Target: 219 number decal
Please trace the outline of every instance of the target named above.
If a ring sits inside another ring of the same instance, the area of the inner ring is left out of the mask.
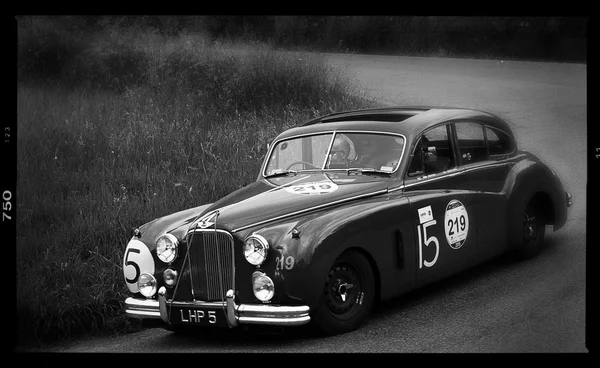
[[[465,231],[466,225],[466,220],[464,215],[459,216],[461,217],[455,217],[453,222],[453,219],[449,219],[447,225],[450,229],[449,231],[449,235],[454,235],[456,231],[457,232],[461,232]],[[459,224],[460,222],[460,226],[459,228]]]
[[[286,191],[293,194],[313,195],[318,194],[326,194],[331,193],[337,190],[337,184],[327,181],[322,181],[320,182],[311,182],[299,184],[286,188]]]
[[[444,219],[444,224],[445,234],[447,242],[452,249],[458,249],[462,247],[466,240],[468,234],[469,222],[468,213],[466,207],[458,200],[453,199],[447,204]]]
[[[290,270],[294,267],[295,261],[295,260],[293,256],[283,256],[276,258],[276,270]]]

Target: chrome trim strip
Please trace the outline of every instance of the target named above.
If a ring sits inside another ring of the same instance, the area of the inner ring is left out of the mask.
[[[242,313],[255,314],[264,313],[272,313],[272,315],[295,315],[299,313],[308,313],[310,309],[308,306],[284,306],[264,304],[264,305],[247,305],[240,305],[237,312]]]
[[[403,190],[405,186],[403,185],[401,185],[397,187],[390,190],[391,189],[388,189],[388,193],[397,192],[395,191]]]
[[[380,194],[387,193],[388,191],[387,189],[383,189],[378,191],[364,194],[331,202],[308,208],[294,212],[264,220],[235,229],[232,230],[231,233],[235,233],[246,229],[252,227],[264,224],[270,222],[275,221],[305,213],[311,211],[346,202],[356,199],[372,196]]]
[[[455,176],[459,175],[464,171],[459,171],[458,172],[456,168],[450,170],[446,172],[442,172],[440,176],[438,176],[441,173],[432,174],[437,176],[428,179],[421,179],[426,177],[427,176],[420,177],[422,178],[417,178],[417,180],[422,180],[417,182],[406,184],[404,184],[404,188],[406,188],[418,185],[429,182],[438,180]]]
[[[125,312],[128,316],[136,318],[160,318],[159,305],[158,301],[151,299],[139,299],[128,297],[125,301]]]
[[[422,181],[406,184],[403,186],[406,188],[424,183],[442,179],[459,175],[459,174],[464,173],[470,172],[483,169],[487,169],[496,167],[500,166],[504,166],[508,165],[508,162],[504,162],[500,163],[483,165],[476,167],[468,168],[464,168],[464,165],[459,166],[463,169],[459,170],[455,168],[439,173],[431,174],[436,176],[428,179],[421,179],[427,177],[425,176],[416,179]]]
[[[195,307],[218,308],[222,308],[226,306],[226,302],[215,302],[193,301],[176,301],[168,300],[168,304],[171,306],[190,307]]]
[[[331,149],[335,140],[336,134],[337,134],[335,130],[334,129],[332,136],[332,137],[328,146],[328,148],[324,157],[324,159],[323,163],[321,167],[321,170],[325,170],[326,165],[330,155]],[[290,138],[288,139],[293,139],[297,137],[292,137],[294,138]]]
[[[307,324],[310,320],[310,316],[306,315],[307,316],[303,316],[288,318],[261,317],[251,316],[239,316],[239,323],[248,324],[272,325],[277,326],[297,326]]]
[[[125,310],[126,314],[131,317],[138,318],[149,318],[156,319],[160,318],[160,312],[156,311],[149,311],[135,310],[137,311],[129,310]]]
[[[158,294],[158,300],[160,317],[165,323],[169,323],[169,312],[167,311],[166,296],[166,288],[163,286],[159,289]]]
[[[494,168],[500,166],[505,166],[509,164],[509,162],[504,162],[500,163],[490,164],[478,166],[477,167],[465,168],[463,170],[463,172],[469,172],[478,170],[483,169]],[[464,167],[465,166],[463,165],[460,167]]]
[[[227,305],[226,310],[227,317],[230,328],[233,327],[237,326],[239,322],[236,312],[236,307],[234,297],[235,299],[235,294],[233,290],[231,289],[227,291],[226,296],[226,301]]]

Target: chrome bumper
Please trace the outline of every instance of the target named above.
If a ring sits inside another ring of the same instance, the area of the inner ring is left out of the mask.
[[[250,304],[236,304],[234,291],[230,290],[227,292],[225,305],[227,313],[227,318],[230,327],[234,327],[240,324],[252,324],[278,326],[296,326],[305,324],[310,321],[309,310],[309,306],[284,306],[265,304],[258,305]],[[127,298],[125,302],[125,310],[127,315],[136,318],[145,318],[162,319],[165,323],[169,323],[167,305],[171,302],[166,300],[166,287],[161,287],[158,292],[158,300]],[[190,306],[197,305],[223,307],[223,303],[181,302],[174,302],[178,305],[186,305]]]
[[[572,198],[572,197],[571,193],[567,192],[565,192],[567,204],[567,207],[571,207],[573,203]]]
[[[125,301],[125,312],[127,316],[135,318],[139,318],[146,319],[150,318],[155,319],[160,319],[159,304],[157,300],[149,299],[139,299],[128,297]]]

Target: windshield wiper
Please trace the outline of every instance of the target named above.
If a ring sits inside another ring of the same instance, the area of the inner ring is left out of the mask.
[[[292,170],[285,170],[283,171],[278,172],[268,175],[266,175],[265,178],[270,178],[282,176],[296,176],[298,173],[298,171]]]
[[[370,168],[351,168],[346,170],[348,176],[349,175],[358,175],[369,174],[383,176],[390,176],[391,172],[384,171],[376,169]]]

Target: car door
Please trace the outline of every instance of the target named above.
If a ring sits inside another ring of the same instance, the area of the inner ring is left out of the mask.
[[[502,190],[512,162],[507,157],[507,151],[510,151],[509,136],[476,121],[458,121],[454,123],[458,153],[458,165],[463,171],[468,183],[469,189],[472,193],[477,225],[477,236],[479,248],[479,257],[484,258],[489,258],[503,251],[506,243],[505,215],[506,207],[506,198]]]
[[[415,233],[416,275],[417,284],[424,284],[446,276],[463,268],[471,262],[476,253],[476,221],[474,221],[474,210],[467,181],[462,170],[457,164],[451,124],[442,124],[425,131],[414,146],[404,181],[404,193],[409,200]]]

